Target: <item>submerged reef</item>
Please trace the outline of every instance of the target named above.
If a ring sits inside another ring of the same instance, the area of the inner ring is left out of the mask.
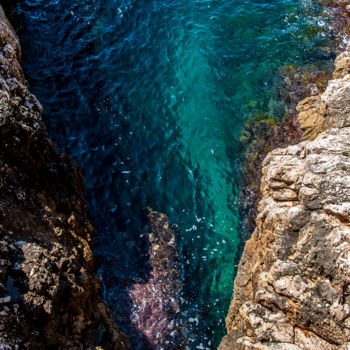
[[[164,214],[152,211],[150,211],[148,217],[150,226],[148,234],[149,240],[149,260],[151,267],[150,277],[147,282],[133,285],[129,295],[134,305],[131,320],[132,325],[146,337],[149,347],[153,349],[180,349],[185,347],[186,341],[181,324],[177,316],[180,310],[180,295],[181,289],[180,274],[177,249],[174,230],[169,227],[169,220]]]
[[[106,349],[128,349],[128,343],[125,337],[114,324],[100,294],[101,283],[96,273],[92,249],[95,230],[91,221],[86,212],[86,204],[83,193],[83,178],[81,172],[71,159],[57,151],[55,146],[48,137],[42,117],[43,109],[36,97],[32,94],[24,77],[20,63],[21,57],[21,48],[15,32],[0,5],[0,316],[0,349]]]
[[[271,151],[263,162],[261,186],[261,200],[259,204],[255,230],[246,244],[235,281],[234,296],[226,321],[227,333],[219,346],[219,350],[238,349],[284,349],[288,350],[309,349],[349,349],[350,342],[350,195],[350,47],[335,60],[335,71],[324,92],[304,99],[298,106],[298,117],[305,142]]]

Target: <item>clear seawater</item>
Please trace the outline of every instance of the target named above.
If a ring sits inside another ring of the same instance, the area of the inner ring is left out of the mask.
[[[240,173],[244,148],[239,139],[245,123],[254,114],[263,113],[272,118],[283,119],[285,107],[278,98],[278,70],[285,65],[319,64],[331,58],[327,51],[328,39],[324,34],[325,19],[320,8],[304,0],[26,0],[18,5],[18,14],[25,30],[21,34],[25,70],[34,92],[43,104],[49,133],[61,150],[75,159],[84,172],[89,211],[97,225],[96,249],[100,275],[104,284],[104,295],[120,327],[129,335],[134,349],[148,348],[129,324],[133,306],[126,291],[135,283],[146,280],[149,274],[147,237],[144,232],[146,206],[165,213],[176,229],[183,286],[180,314],[191,349],[215,349],[225,332],[224,321],[232,295],[233,280],[241,249],[241,220],[237,209]]]

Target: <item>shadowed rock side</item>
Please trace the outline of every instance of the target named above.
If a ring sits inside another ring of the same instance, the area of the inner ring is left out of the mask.
[[[350,74],[350,49],[337,58],[334,77],[323,94],[306,99],[299,104],[299,119],[304,132],[304,139],[311,140],[271,152],[264,161],[261,188],[262,199],[259,205],[259,213],[256,220],[256,228],[251,238],[246,244],[235,281],[234,296],[226,321],[227,333],[219,346],[219,350],[238,349],[286,349],[290,350],[305,349],[330,350],[350,348],[350,138]]]
[[[86,205],[83,194],[83,180],[80,170],[67,156],[58,153],[54,145],[48,138],[42,118],[42,107],[35,96],[31,94],[20,65],[21,49],[17,36],[5,16],[0,5],[0,316],[0,349],[95,349],[98,343],[104,349],[128,349],[127,341],[114,325],[100,296],[100,282],[96,274],[91,247],[95,231],[86,212]]]
[[[182,328],[177,319],[177,315],[179,312],[181,285],[180,280],[178,256],[174,232],[169,226],[168,218],[163,214],[153,211],[149,211],[148,218],[150,223],[149,232],[149,251],[151,270],[150,277],[147,282],[134,285],[129,294],[134,306],[132,317],[132,323],[140,332],[144,334],[151,349],[184,349],[186,343]]]

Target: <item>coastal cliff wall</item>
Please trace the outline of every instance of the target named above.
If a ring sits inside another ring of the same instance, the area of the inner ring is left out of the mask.
[[[288,350],[311,349],[323,350],[350,349],[350,136],[350,47],[336,59],[334,76],[324,93],[306,98],[298,106],[299,120],[305,142],[273,151],[264,159],[261,186],[261,196],[255,230],[245,247],[234,286],[234,296],[226,321],[227,334],[219,346],[220,350],[236,349],[259,350],[265,349]]]
[[[31,92],[26,81],[20,64],[21,56],[21,48],[16,34],[0,6],[0,316],[0,349],[128,349],[128,341],[114,325],[108,311],[102,301],[100,293],[100,283],[95,270],[92,247],[95,230],[91,221],[86,212],[86,204],[83,193],[83,179],[80,170],[68,157],[59,153],[47,135],[42,117],[43,111],[41,104]]]

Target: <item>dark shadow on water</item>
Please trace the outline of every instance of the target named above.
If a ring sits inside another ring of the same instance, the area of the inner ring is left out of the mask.
[[[49,133],[61,151],[68,154],[78,162],[84,173],[86,196],[89,206],[88,210],[95,220],[98,231],[96,238],[96,261],[103,279],[105,298],[113,312],[117,324],[128,336],[134,349],[151,349],[143,334],[131,326],[131,318],[132,303],[127,293],[134,283],[147,282],[150,273],[147,236],[142,235],[146,219],[141,200],[137,203],[130,203],[129,194],[133,184],[127,185],[128,170],[121,164],[126,148],[115,146],[117,135],[111,131],[111,125],[119,123],[120,132],[128,133],[129,123],[118,117],[117,106],[111,106],[106,91],[106,82],[98,68],[98,62],[93,58],[96,54],[96,48],[89,35],[92,25],[88,19],[82,20],[76,7],[70,5],[65,1],[55,5],[38,1],[20,3],[19,18],[22,29],[21,38],[26,75],[36,95],[45,106],[45,119]],[[69,36],[64,35],[64,30],[68,30]]]
[[[135,230],[139,231],[139,235],[130,236],[127,232],[121,232],[115,233],[117,239],[113,240],[109,235],[103,235],[99,234],[97,246],[95,250],[97,267],[103,282],[103,288],[104,298],[112,309],[112,313],[119,328],[128,336],[132,349],[139,350],[152,348],[143,333],[136,329],[132,324],[132,318],[133,302],[129,296],[129,292],[135,283],[146,283],[150,277],[151,268],[149,264],[149,242],[146,234],[143,234],[144,229],[136,228],[135,224]],[[146,211],[142,210],[140,216],[144,225],[148,224],[147,223]],[[115,220],[115,227],[125,227],[124,221]],[[109,217],[113,222],[113,216]],[[121,241],[120,236],[125,238]],[[120,245],[123,245],[122,250]]]

